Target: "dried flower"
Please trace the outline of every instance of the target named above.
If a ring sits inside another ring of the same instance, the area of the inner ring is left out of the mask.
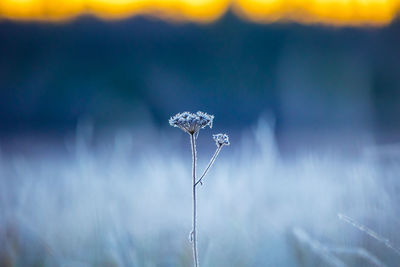
[[[199,111],[197,113],[193,113],[187,112],[179,113],[169,119],[169,124],[172,126],[177,127],[183,130],[189,134],[195,134],[199,132],[199,130],[208,126],[212,129],[212,125],[214,117],[215,116]]]
[[[192,152],[192,187],[193,205],[192,230],[189,235],[189,239],[192,244],[193,252],[193,262],[194,267],[198,267],[199,265],[197,247],[197,228],[196,217],[197,211],[196,188],[198,184],[203,185],[203,179],[210,169],[221,150],[224,145],[229,145],[229,137],[225,134],[220,134],[212,135],[217,145],[217,148],[215,152],[207,166],[200,177],[198,179],[196,172],[197,153],[196,144],[196,139],[200,130],[208,126],[212,128],[214,116],[203,112],[198,111],[197,113],[193,113],[187,112],[179,113],[169,119],[169,124],[172,126],[177,127],[188,133],[190,136],[190,140]]]
[[[215,140],[217,147],[225,145],[230,145],[229,138],[230,137],[226,134],[218,133],[220,134],[217,134],[213,135],[213,139]]]

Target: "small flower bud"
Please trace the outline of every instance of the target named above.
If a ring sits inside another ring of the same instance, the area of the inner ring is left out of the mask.
[[[229,145],[230,144],[229,140],[229,136],[226,134],[218,133],[220,134],[217,134],[213,135],[213,139],[215,140],[217,146]]]

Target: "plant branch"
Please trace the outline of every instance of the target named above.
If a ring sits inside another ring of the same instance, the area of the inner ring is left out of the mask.
[[[224,145],[219,145],[216,150],[209,163],[201,176],[195,184],[196,187],[200,182],[202,185],[202,180],[208,172],[211,167],[215,161],[215,160],[217,157],[223,146]]]
[[[192,242],[193,250],[193,255],[194,267],[198,267],[199,265],[198,261],[197,246],[197,239],[196,218],[196,158],[197,154],[196,147],[195,138],[194,134],[190,134],[191,141],[192,155],[192,182],[193,204],[193,218],[192,223],[193,228],[191,234],[190,234]]]

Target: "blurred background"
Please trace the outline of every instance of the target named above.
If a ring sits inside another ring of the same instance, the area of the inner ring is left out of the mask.
[[[399,207],[400,115],[400,1],[255,1],[251,0],[167,1],[28,1],[2,0],[0,8],[0,266],[191,266],[191,252],[187,237],[191,226],[190,155],[189,138],[182,132],[168,126],[168,118],[178,112],[200,110],[216,115],[214,128],[201,133],[199,139],[199,165],[204,167],[215,149],[210,133],[223,132],[230,134],[232,145],[223,149],[204,186],[199,188],[200,264],[206,266],[398,266],[400,261]],[[338,217],[341,212],[373,229],[379,235],[374,238]]]

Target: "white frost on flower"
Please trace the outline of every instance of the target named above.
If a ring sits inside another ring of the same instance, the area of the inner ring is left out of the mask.
[[[193,113],[187,112],[179,113],[169,119],[169,124],[172,126],[177,127],[183,130],[189,134],[194,134],[198,133],[199,130],[204,128],[207,126],[212,127],[214,116],[200,111],[196,112],[198,113]]]
[[[213,135],[213,139],[215,140],[217,146],[229,145],[230,144],[229,140],[229,136],[226,134],[218,133],[220,134],[217,134]]]

